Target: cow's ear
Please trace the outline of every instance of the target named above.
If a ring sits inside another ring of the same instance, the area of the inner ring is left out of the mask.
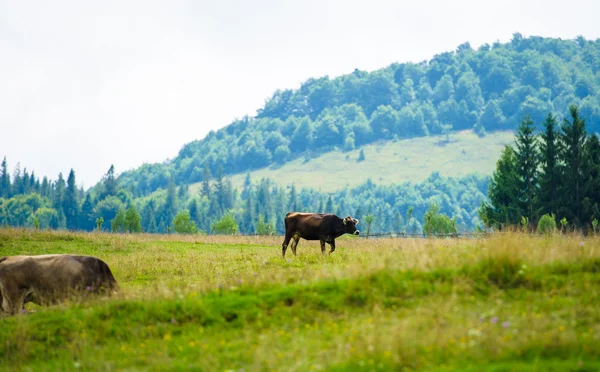
[[[358,219],[354,219],[355,226],[356,225],[358,225],[359,221]]]
[[[343,224],[346,225],[347,223],[347,219],[343,219]]]

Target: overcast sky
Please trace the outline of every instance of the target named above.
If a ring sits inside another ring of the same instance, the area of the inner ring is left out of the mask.
[[[17,162],[40,175],[56,179],[58,172],[76,171],[78,183],[89,187],[96,183],[113,163],[118,173],[148,162],[160,162],[174,157],[183,145],[227,124],[237,117],[253,114],[276,89],[296,88],[308,78],[328,75],[332,77],[351,72],[355,69],[374,70],[396,62],[420,61],[469,41],[473,47],[499,40],[504,43],[516,32],[531,35],[571,38],[581,35],[591,40],[600,37],[597,17],[600,12],[600,0],[547,1],[456,1],[279,1],[275,0],[233,1],[81,1],[0,1],[0,157],[6,156],[11,172]]]

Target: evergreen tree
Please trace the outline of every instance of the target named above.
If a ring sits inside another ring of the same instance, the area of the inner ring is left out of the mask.
[[[144,207],[142,211],[142,221],[143,231],[150,233],[155,233],[159,232],[156,219],[156,212],[154,200],[150,199]]]
[[[167,195],[164,207],[165,221],[172,221],[176,214],[177,210],[177,204],[176,187],[172,176],[171,176],[168,184],[167,191]]]
[[[245,202],[245,207],[242,222],[242,228],[244,233],[251,233],[255,231],[254,220],[255,222],[255,198],[253,190],[250,185],[246,191],[247,196]]]
[[[294,184],[292,184],[290,192],[288,208],[289,213],[290,212],[294,212],[299,211],[298,199],[296,189]]]
[[[40,187],[40,193],[42,197],[45,197],[50,198],[51,194],[51,191],[50,184],[47,177],[45,175],[44,177]]]
[[[62,204],[66,219],[66,225],[68,230],[73,230],[78,228],[79,214],[79,206],[77,198],[77,190],[74,171],[71,168],[68,178],[67,182],[67,186]]]
[[[225,210],[226,196],[225,184],[223,178],[223,169],[221,165],[219,165],[215,177],[215,194],[218,207],[218,211],[216,211],[220,216],[221,212]]]
[[[65,191],[65,182],[62,173],[59,173],[58,178],[54,186],[54,190],[53,207],[58,211],[63,211],[62,207],[64,199]]]
[[[29,173],[27,172],[27,168],[24,168],[23,173],[20,184],[20,188],[19,193],[22,194],[28,194],[30,193],[30,189],[29,185],[30,181]]]
[[[584,169],[584,150],[587,138],[587,133],[585,127],[585,120],[579,117],[579,108],[575,105],[570,105],[569,110],[572,122],[565,118],[559,136],[561,144],[561,152],[560,156],[564,165],[563,178],[561,184],[561,207],[558,218],[563,217],[576,226],[581,226],[582,222],[582,204],[584,195],[584,191],[583,187],[585,182]]]
[[[270,190],[269,180],[265,179],[261,179],[258,187],[256,201],[257,213],[265,216],[265,221],[271,221],[273,218],[273,205]]]
[[[249,171],[246,175],[243,186],[242,191],[241,197],[243,200],[247,199],[249,190],[252,188],[252,183]]]
[[[10,176],[8,172],[7,161],[5,156],[1,164],[0,183],[0,197],[7,198],[11,195],[11,185]]]
[[[539,207],[538,215],[550,214],[557,214],[559,206],[559,189],[561,180],[560,167],[558,161],[559,149],[557,136],[558,136],[556,119],[550,112],[543,124],[545,131],[540,135],[541,141],[539,146],[541,169],[539,181],[538,203]]]
[[[205,195],[208,199],[209,198],[211,193],[210,187],[210,183],[209,183],[211,176],[211,174],[207,164],[205,164],[202,176],[201,192],[204,197]]]
[[[582,214],[583,212],[582,222],[588,230],[591,224],[594,219],[600,220],[600,141],[597,134],[593,134],[587,141],[585,150],[584,173],[585,182],[583,188],[584,197]]]
[[[117,195],[118,183],[115,174],[114,165],[111,165],[109,169],[103,178],[102,184],[104,189],[100,199],[103,199],[109,196]]]
[[[503,151],[490,181],[488,195],[490,203],[483,202],[479,210],[480,217],[486,226],[500,228],[507,225],[517,225],[520,221],[522,214],[518,186],[520,182],[518,175],[518,168],[517,157],[512,147],[506,146]]]
[[[198,204],[197,200],[194,198],[189,202],[188,207],[190,215],[191,220],[198,226],[200,225],[199,215]]]
[[[333,213],[333,201],[332,196],[329,196],[325,209],[325,213]]]
[[[18,162],[15,167],[13,171],[11,192],[11,196],[20,194],[21,192],[21,176],[20,163]]]
[[[537,172],[538,166],[538,152],[537,139],[534,133],[535,128],[534,124],[528,114],[521,121],[516,134],[516,149],[515,153],[518,165],[517,169],[518,179],[518,191],[519,199],[521,204],[520,209],[523,215],[532,223],[536,222],[536,197],[538,189],[538,176]]]
[[[94,229],[94,211],[95,203],[90,193],[88,193],[85,198],[84,202],[81,208],[81,212],[79,215],[79,219],[78,228],[83,230],[90,231]]]

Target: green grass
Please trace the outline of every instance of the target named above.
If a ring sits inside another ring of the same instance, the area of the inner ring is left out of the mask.
[[[78,253],[95,255],[107,261],[121,286],[120,295],[79,303],[68,303],[46,308],[28,304],[29,314],[0,318],[0,369],[15,370],[171,370],[192,369],[201,370],[354,371],[361,370],[502,371],[599,370],[600,362],[600,239],[576,236],[537,237],[517,233],[470,240],[378,239],[341,239],[333,256],[320,256],[318,243],[301,241],[296,258],[280,259],[280,237],[242,237],[81,234],[0,229],[0,254]]]
[[[376,143],[362,147],[365,153],[366,161],[356,162],[360,149],[348,152],[332,151],[305,163],[303,156],[279,167],[275,166],[250,172],[252,179],[269,178],[284,186],[294,184],[298,187],[316,188],[324,192],[331,192],[347,186],[352,187],[362,184],[369,178],[377,184],[396,184],[408,181],[416,183],[421,182],[437,170],[442,176],[459,177],[474,173],[491,176],[504,145],[511,143],[514,138],[513,132],[495,132],[480,138],[471,131],[463,131],[450,134],[450,142],[446,142],[446,136],[435,136]],[[242,186],[247,173],[243,173],[231,176],[232,184],[238,188]],[[197,192],[200,184],[192,184],[191,188],[192,192]],[[327,182],[320,182],[326,178]]]

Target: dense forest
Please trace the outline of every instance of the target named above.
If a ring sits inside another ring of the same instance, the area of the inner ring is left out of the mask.
[[[482,135],[490,131],[516,128],[521,118],[527,113],[537,123],[541,123],[549,112],[561,117],[569,104],[577,104],[587,121],[588,131],[600,131],[600,40],[590,41],[580,37],[574,40],[522,36],[516,33],[509,43],[484,44],[475,51],[468,43],[460,45],[455,51],[438,54],[428,62],[394,64],[374,72],[355,71],[350,74],[331,79],[327,77],[306,80],[298,90],[276,91],[255,116],[242,118],[200,140],[185,145],[174,159],[161,164],[148,164],[120,175],[120,182],[136,197],[147,195],[160,188],[166,189],[171,176],[177,184],[201,182],[205,165],[214,175],[221,166],[223,174],[239,173],[283,162],[296,157],[310,158],[334,149],[347,150],[376,141],[419,136],[473,128]]]
[[[297,90],[277,91],[254,118],[246,117],[183,147],[177,157],[162,164],[148,164],[117,176],[113,165],[98,184],[88,190],[78,189],[74,170],[70,171],[66,181],[61,173],[56,180],[40,179],[17,164],[10,174],[6,157],[0,169],[0,225],[62,229],[160,232],[249,233],[269,234],[283,231],[283,215],[292,210],[334,213],[341,216],[350,215],[364,222],[371,221],[370,232],[431,232],[432,226],[442,232],[472,230],[482,224],[499,229],[508,224],[534,224],[543,215],[552,214],[576,227],[587,227],[598,215],[598,169],[591,166],[597,158],[597,133],[600,129],[600,41],[552,39],[515,35],[509,44],[484,45],[474,51],[466,42],[453,52],[443,53],[426,62],[398,64],[370,73],[359,71],[333,79],[310,79]],[[241,189],[233,188],[228,175],[284,162],[298,156],[310,158],[332,150],[349,150],[374,141],[413,137],[473,128],[481,137],[492,130],[517,129],[516,149],[509,147],[504,151],[492,180],[479,176],[448,178],[435,173],[422,183],[380,186],[367,179],[360,187],[347,188],[328,194],[305,188],[283,187],[272,180],[247,178]],[[548,126],[564,116],[564,111],[570,104],[571,121]],[[199,182],[201,191],[191,194],[189,184]],[[542,124],[546,130],[539,140],[535,126]]]
[[[488,226],[499,228],[518,225],[535,227],[542,218],[554,225],[560,221],[562,229],[573,228],[585,231],[596,230],[600,219],[600,141],[597,134],[589,134],[586,125],[587,119],[580,116],[579,108],[573,104],[569,109],[569,118],[564,118],[562,124],[550,113],[542,123],[541,133],[537,134],[535,124],[528,115],[523,118],[518,128],[515,145],[506,147],[497,163],[489,188],[489,200],[483,203],[480,211],[484,223]]]
[[[182,232],[229,233],[282,233],[284,215],[292,210],[334,213],[340,215],[351,215],[359,219],[373,215],[372,232],[399,232],[421,233],[426,211],[433,205],[454,217],[456,230],[471,230],[479,223],[478,208],[484,199],[488,186],[488,178],[473,175],[460,179],[442,177],[437,173],[432,174],[426,181],[416,185],[408,183],[391,186],[377,186],[369,179],[361,186],[351,189],[347,188],[328,195],[310,189],[282,188],[270,180],[264,179],[253,181],[248,174],[242,190],[235,189],[219,172],[213,178],[206,173],[198,194],[191,195],[186,185],[176,186],[171,178],[167,188],[142,198],[134,198],[131,192],[120,185],[112,165],[98,186],[87,193],[76,187],[75,173],[72,169],[66,182],[60,173],[56,181],[41,180],[16,166],[11,178],[4,158],[0,172],[0,225],[89,231],[96,228],[108,231],[141,231],[153,233]]]

